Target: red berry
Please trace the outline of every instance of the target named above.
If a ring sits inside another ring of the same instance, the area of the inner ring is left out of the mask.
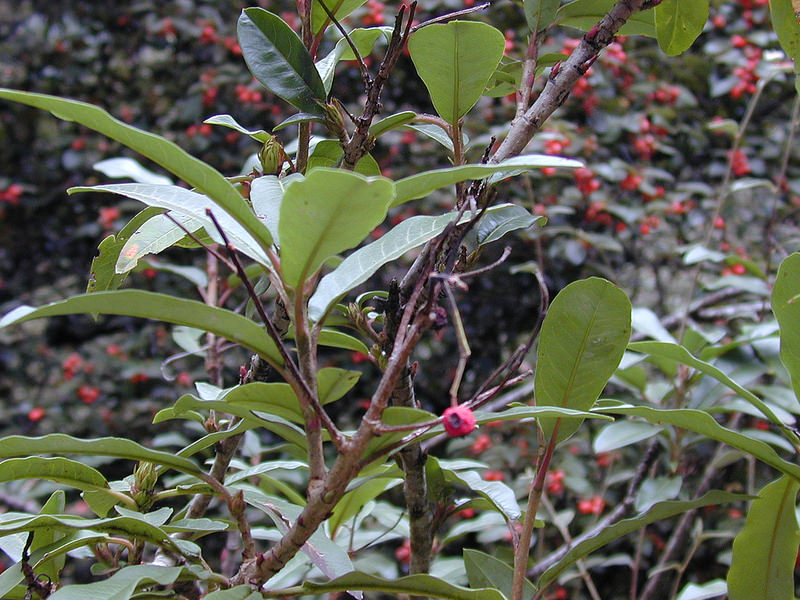
[[[476,438],[475,442],[471,445],[470,449],[473,454],[478,455],[482,454],[486,450],[492,447],[492,442],[490,437],[485,434],[481,434]]]
[[[46,412],[44,408],[39,407],[35,407],[29,411],[28,415],[28,419],[33,422],[37,422],[45,416]]]
[[[742,264],[740,263],[735,263],[731,268],[731,272],[736,275],[744,275],[747,271],[746,267]]]
[[[490,470],[483,473],[483,479],[487,481],[502,481],[506,478],[503,472],[495,470]]]
[[[725,221],[723,217],[719,216],[717,217],[716,217],[713,223],[713,227],[716,229],[724,229],[725,227]]]
[[[395,551],[395,556],[398,561],[403,564],[409,564],[411,556],[411,551],[410,540],[406,539],[401,546],[398,547]]]
[[[95,402],[100,395],[100,391],[96,388],[88,385],[84,385],[79,388],[77,392],[82,402],[86,404],[91,404]]]
[[[462,405],[458,405],[449,407],[445,410],[442,417],[445,430],[448,436],[453,437],[458,437],[467,435],[475,429],[476,425],[475,417],[471,409]]]

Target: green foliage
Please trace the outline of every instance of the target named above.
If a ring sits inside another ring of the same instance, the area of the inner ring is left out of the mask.
[[[415,32],[409,39],[409,52],[419,75],[425,84],[437,113],[448,123],[454,124],[473,107],[481,95],[486,84],[500,61],[505,43],[502,33],[490,26],[479,22],[455,21],[445,24],[430,25]]]
[[[790,600],[794,598],[794,568],[800,537],[795,510],[797,492],[800,487],[798,481],[784,475],[764,487],[749,509],[744,529],[737,535],[733,545],[733,558],[727,580],[730,600],[757,599],[785,599]]]
[[[709,9],[709,0],[665,0],[655,8],[656,37],[662,50],[669,55],[675,55],[680,54],[689,48],[702,31],[708,19]]]

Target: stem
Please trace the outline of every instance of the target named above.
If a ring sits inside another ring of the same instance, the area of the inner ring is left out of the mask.
[[[511,600],[522,600],[527,565],[533,529],[534,529],[536,512],[543,492],[545,479],[557,440],[558,433],[560,426],[560,419],[555,426],[544,454],[540,456],[537,467],[536,476],[530,490],[527,507],[523,524],[515,550],[514,557],[514,567],[511,596]]]

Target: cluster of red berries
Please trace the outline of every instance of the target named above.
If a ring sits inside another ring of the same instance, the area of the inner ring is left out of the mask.
[[[741,177],[747,175],[752,171],[747,157],[743,150],[739,148],[731,152],[729,156],[732,171],[737,177]]]
[[[574,170],[573,175],[578,188],[584,196],[587,196],[600,188],[600,182],[595,175],[593,171],[585,167],[580,167]]]
[[[113,228],[114,222],[121,216],[120,210],[114,206],[108,207],[100,207],[99,212],[98,221],[106,231]]]
[[[578,504],[578,511],[582,514],[589,514],[600,515],[604,511],[606,504],[602,497],[598,495],[596,495],[589,498],[580,500]]]
[[[263,95],[261,91],[252,89],[248,86],[243,84],[238,84],[235,88],[235,92],[238,100],[245,104],[249,103],[254,104],[260,103],[263,99]]]
[[[362,24],[366,26],[380,26],[385,24],[384,8],[384,3],[379,0],[367,0],[366,5],[367,12],[362,18]]]
[[[552,470],[547,473],[545,483],[547,491],[550,494],[557,495],[563,492],[564,488],[564,472],[561,470]]]
[[[88,385],[82,385],[77,389],[77,394],[81,401],[86,404],[93,404],[99,397],[101,393],[99,389],[95,387]]]
[[[62,363],[62,372],[64,381],[69,381],[74,378],[77,373],[81,371],[88,374],[94,372],[94,366],[92,363],[84,361],[82,357],[77,353],[71,353]]]

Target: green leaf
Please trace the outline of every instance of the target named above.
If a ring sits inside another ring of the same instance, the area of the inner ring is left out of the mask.
[[[784,425],[774,413],[760,398],[731,379],[716,367],[695,357],[685,347],[669,342],[636,342],[630,344],[628,349],[637,352],[641,352],[657,358],[673,360],[696,369],[712,377],[735,392],[754,406],[767,418],[777,425],[784,427]]]
[[[532,215],[520,205],[510,204],[504,206],[499,210],[487,212],[476,227],[477,243],[482,246],[498,240],[510,232],[521,229],[526,229],[534,225],[545,221],[545,217]]]
[[[454,124],[472,108],[479,98],[503,55],[506,40],[500,31],[485,23],[464,21],[452,21],[446,24],[433,24],[419,29],[409,37],[408,50],[417,71],[427,88],[437,113],[450,124]]]
[[[116,266],[130,237],[136,234],[137,230],[161,213],[160,209],[149,207],[139,213],[117,234],[108,236],[102,240],[98,247],[98,255],[93,259],[90,270],[90,275],[86,290],[88,293],[118,289],[127,277],[124,271],[117,271]],[[133,262],[132,268],[137,263]]]
[[[449,469],[444,465],[440,466],[447,482],[456,482],[487,499],[507,520],[512,521],[520,518],[521,512],[513,490],[507,485],[500,481],[485,481],[477,471],[466,471]]]
[[[600,453],[607,452],[628,446],[650,438],[659,433],[663,429],[648,423],[626,420],[605,425],[598,433],[593,442],[593,449],[595,453]]]
[[[548,167],[556,167],[577,168],[583,165],[580,161],[556,156],[531,154],[514,157],[496,164],[476,164],[445,168],[419,173],[396,181],[396,196],[391,206],[396,206],[408,201],[425,197],[437,189],[460,182],[470,180],[483,179],[494,174],[508,176],[533,169]]]
[[[555,406],[587,411],[592,406],[619,364],[630,337],[631,327],[631,306],[626,294],[608,281],[598,278],[591,278],[568,284],[556,297],[549,308],[541,329],[535,378],[535,397],[538,406]],[[543,419],[539,422],[548,438],[558,428],[557,441],[561,442],[573,434],[580,426],[581,422]]]
[[[38,308],[23,305],[4,315],[0,321],[0,328],[16,323],[46,317],[83,313],[115,314],[145,318],[198,328],[216,334],[259,354],[273,365],[280,365],[283,361],[274,343],[261,326],[250,320],[231,311],[207,305],[201,302],[179,298],[158,293],[136,290],[118,290],[79,295]]]
[[[169,585],[175,582],[183,571],[182,567],[160,567],[149,565],[135,565],[122,568],[107,579],[89,584],[78,584],[67,586],[57,591],[48,598],[52,600],[85,600],[89,598],[101,598],[105,600],[127,600],[132,597],[138,587],[146,582],[153,582],[159,585]]]
[[[323,328],[320,332],[318,340],[319,345],[324,346],[345,349],[365,354],[369,354],[369,348],[360,340],[353,336],[331,328]]]
[[[259,593],[253,590],[251,586],[247,585],[240,585],[229,589],[216,591],[204,596],[204,600],[263,600],[263,596]]]
[[[194,462],[185,458],[178,457],[171,453],[148,449],[130,440],[110,437],[83,440],[57,433],[39,437],[9,436],[0,439],[0,458],[28,457],[34,454],[74,454],[106,456],[137,461],[146,461],[172,468],[193,475],[203,472]],[[88,473],[81,473],[81,477],[89,477]]]
[[[205,211],[210,210],[231,242],[236,248],[263,265],[269,265],[270,261],[260,245],[260,240],[272,243],[271,237],[266,227],[259,223],[262,230],[260,238],[255,238],[231,216],[217,207],[207,196],[188,190],[179,186],[130,183],[101,185],[88,187],[73,187],[68,190],[69,194],[84,192],[106,192],[120,195],[160,208],[187,216],[202,224],[209,236],[218,244],[225,243],[213,221]],[[190,227],[194,224],[190,221]]]
[[[783,476],[764,487],[749,509],[744,528],[734,539],[732,562],[727,578],[729,600],[794,600],[794,571],[800,537],[795,509],[796,498],[800,483],[789,477]]]
[[[377,477],[360,483],[359,485],[346,493],[336,505],[332,512],[331,516],[328,520],[328,526],[332,537],[335,537],[342,523],[346,521],[359,513],[366,504],[381,494],[391,485],[401,481],[396,477]]]
[[[184,230],[171,219],[176,221],[186,229],[194,234],[203,227],[203,222],[193,217],[179,213],[171,213],[172,219],[166,216],[160,208],[148,207],[144,211],[153,211],[157,213],[139,226],[121,245],[120,249],[116,250],[115,264],[111,266],[116,274],[125,274],[137,266],[140,259],[149,254],[157,254],[168,248],[172,247],[186,237]]]
[[[772,309],[780,328],[780,352],[781,360],[791,376],[792,384],[796,398],[800,399],[800,337],[798,333],[800,329],[800,253],[794,253],[785,259],[780,266],[774,285],[771,300]]]
[[[324,110],[320,103],[325,103],[326,91],[311,56],[296,33],[279,16],[260,8],[248,8],[243,10],[237,25],[238,37],[244,59],[251,73],[259,82],[276,95],[303,112],[324,118]]]
[[[321,140],[316,144],[310,157],[306,173],[315,168],[325,167],[340,168],[344,154],[341,144],[338,140]],[[381,171],[379,165],[371,155],[367,153],[357,162],[354,171],[366,175],[380,175]]]
[[[407,576],[396,579],[385,579],[361,572],[352,572],[326,583],[319,583],[307,582],[297,590],[297,595],[304,593],[320,593],[355,590],[384,592],[390,594],[408,594],[448,600],[506,600],[502,593],[494,589],[470,589],[454,585],[430,575],[420,574]],[[283,592],[294,592],[296,588],[292,588]]]
[[[374,123],[370,126],[369,133],[371,136],[378,137],[384,133],[393,129],[398,128],[414,120],[418,115],[412,111],[404,111],[384,118]]]
[[[698,499],[690,501],[668,501],[657,503],[646,511],[634,517],[623,520],[602,529],[597,535],[582,542],[573,547],[563,558],[544,572],[537,583],[540,589],[555,581],[558,576],[580,559],[605,546],[623,536],[640,530],[649,524],[678,515],[693,509],[719,504],[741,501],[749,498],[749,496],[715,490],[707,493]]]
[[[665,0],[655,7],[655,16],[656,36],[660,47],[667,55],[677,55],[687,50],[701,33],[709,15],[709,0]]]
[[[269,133],[264,130],[249,130],[237,122],[231,115],[225,114],[220,114],[209,117],[202,122],[209,124],[217,125],[229,128],[248,136],[257,141],[263,143],[271,139],[272,137]]]
[[[325,86],[327,93],[330,93],[336,66],[340,60],[355,60],[355,56],[346,39],[342,37],[338,41],[332,51],[322,59],[317,61],[316,65]],[[362,57],[369,56],[372,52],[375,42],[382,36],[386,39],[391,36],[392,29],[381,27],[355,29],[349,32],[350,39],[356,47]]]
[[[471,588],[494,588],[503,593],[506,598],[511,598],[513,575],[513,567],[493,556],[473,549],[465,549],[463,553],[465,566],[469,583]],[[524,579],[522,600],[532,600],[535,596],[537,591],[535,586],[528,579]]]
[[[773,28],[778,37],[781,46],[787,55],[796,63],[800,57],[800,25],[792,1],[788,0],[770,0],[769,4]]]
[[[774,449],[765,443],[723,427],[709,414],[703,411],[690,409],[659,409],[642,406],[623,405],[605,406],[601,409],[605,413],[630,415],[640,417],[654,424],[667,424],[690,430],[712,439],[725,443],[757,458],[763,462],[800,481],[800,465],[781,459]]]
[[[39,561],[34,570],[37,576],[44,576],[57,585],[60,578],[60,573],[65,563],[65,555],[58,554],[52,558]],[[64,533],[55,530],[39,529],[34,535],[30,550],[32,552],[40,551],[44,548],[50,547],[65,537]],[[63,513],[65,508],[65,494],[63,490],[57,490],[48,499],[40,510],[40,514],[56,514]]]
[[[523,0],[526,20],[529,30],[534,33],[542,31],[552,24],[555,19],[560,0]]]
[[[575,0],[560,7],[558,11],[556,23],[563,26],[568,26],[587,31],[596,25],[611,9],[616,4],[616,0]],[[633,14],[627,22],[619,30],[619,35],[642,35],[655,38],[656,34],[653,10],[645,10]]]
[[[303,181],[295,181],[286,189],[281,207],[279,227],[281,246],[281,268],[284,281],[287,285],[297,288],[309,277],[313,275],[328,258],[340,252],[355,247],[385,218],[389,204],[394,196],[394,183],[382,177],[367,177],[348,171],[320,168],[311,171]]]
[[[340,21],[366,2],[366,0],[324,0],[325,5],[332,14]],[[311,13],[312,30],[316,34],[320,32],[330,24],[330,20],[325,12],[319,4],[319,0],[312,0]]]
[[[132,149],[155,162],[213,200],[223,211],[229,214],[266,248],[270,246],[270,239],[262,237],[266,231],[235,187],[213,167],[187,153],[174,143],[154,134],[137,129],[114,118],[101,108],[85,103],[42,94],[29,93],[0,88],[0,97],[50,111],[55,117],[68,121],[74,121],[115,140]]]
[[[28,456],[24,458],[12,458],[0,462],[0,482],[23,479],[45,479],[84,490],[108,489],[108,483],[103,475],[95,469],[76,461],[60,457],[54,458],[44,458],[33,456]]]

